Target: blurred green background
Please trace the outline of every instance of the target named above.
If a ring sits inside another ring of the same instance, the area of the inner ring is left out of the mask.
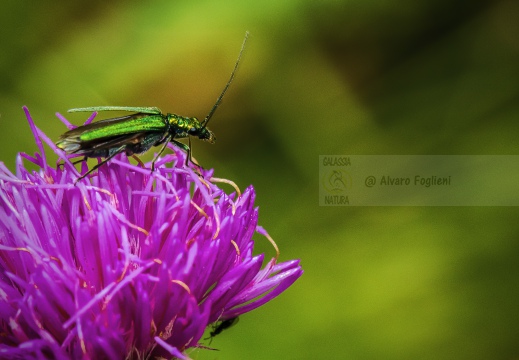
[[[510,207],[318,207],[319,155],[372,154],[518,154],[519,116],[519,2],[507,1],[313,1],[306,0],[246,1],[10,1],[0,3],[0,158],[13,170],[16,152],[35,153],[36,147],[21,108],[27,104],[38,126],[54,140],[66,129],[54,114],[75,107],[101,105],[154,106],[186,116],[204,118],[228,79],[246,30],[251,34],[237,77],[210,124],[218,139],[216,144],[193,142],[194,156],[206,167],[215,167],[216,176],[233,180],[243,189],[251,183],[256,187],[261,223],[280,246],[282,261],[300,257],[306,274],[280,297],[242,318],[239,324],[216,337],[211,344],[221,351],[193,350],[189,356],[200,359],[519,359],[519,228],[519,209]],[[270,245],[258,236],[258,250],[274,255]],[[83,123],[87,114],[66,115],[75,124]],[[153,151],[142,157],[151,161]]]

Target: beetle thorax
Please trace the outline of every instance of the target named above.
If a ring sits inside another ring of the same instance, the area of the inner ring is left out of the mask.
[[[174,114],[167,114],[167,121],[170,127],[170,132],[174,133],[176,138],[184,138],[190,135],[195,135],[196,137],[202,128],[202,127],[197,118],[193,117],[185,117]]]

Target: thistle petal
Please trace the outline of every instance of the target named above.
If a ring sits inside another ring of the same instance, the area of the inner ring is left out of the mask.
[[[17,358],[96,359],[174,357],[186,360],[185,350],[198,346],[206,327],[216,321],[241,315],[266,303],[291,286],[303,274],[298,259],[277,264],[277,257],[264,264],[265,255],[253,256],[253,233],[267,234],[258,225],[258,209],[254,207],[255,192],[251,185],[241,194],[226,194],[212,179],[213,170],[202,170],[202,177],[184,166],[186,153],[172,146],[174,153],[158,159],[155,173],[131,164],[122,153],[76,184],[78,173],[67,157],[34,123],[28,111],[24,109],[40,151],[32,156],[19,154],[14,175],[0,162],[0,358]],[[56,168],[47,163],[44,142],[64,161],[64,165]],[[39,171],[28,171],[24,165],[27,160],[39,167]]]

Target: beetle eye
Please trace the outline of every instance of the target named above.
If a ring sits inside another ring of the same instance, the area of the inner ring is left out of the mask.
[[[193,135],[197,133],[197,132],[196,128],[193,127],[188,130],[189,134]]]

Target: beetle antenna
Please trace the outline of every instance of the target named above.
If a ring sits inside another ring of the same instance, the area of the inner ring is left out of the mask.
[[[202,124],[202,128],[205,128],[207,125],[212,116],[220,104],[225,94],[234,78],[236,72],[244,50],[247,41],[248,39],[249,34],[248,30],[245,34],[245,38],[244,39],[237,59],[230,77],[223,90],[217,99],[217,100],[208,114],[205,118]]]

